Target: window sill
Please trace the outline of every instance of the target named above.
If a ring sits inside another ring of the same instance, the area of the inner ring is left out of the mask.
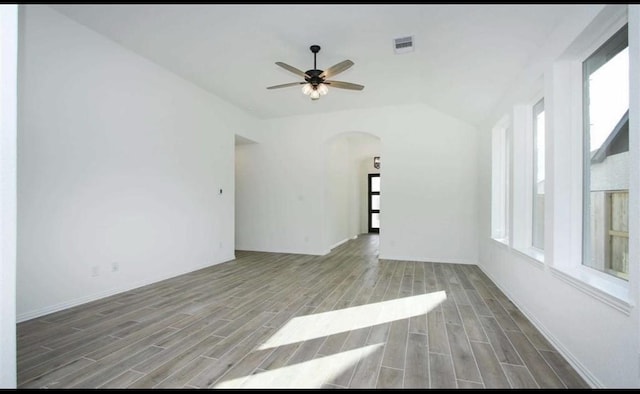
[[[550,267],[553,274],[560,279],[589,295],[618,310],[629,316],[633,305],[629,296],[629,287],[622,284],[618,284],[611,280],[606,280],[591,272],[588,272],[589,268],[583,267],[572,269],[561,269],[557,267]]]
[[[526,258],[527,261],[533,263],[536,267],[540,268],[544,268],[544,252],[536,248],[529,247],[531,248],[522,248],[524,249],[517,248],[513,248],[514,251]]]
[[[501,245],[505,247],[509,247],[509,239],[507,238],[493,238],[492,236],[493,241],[494,241]]]

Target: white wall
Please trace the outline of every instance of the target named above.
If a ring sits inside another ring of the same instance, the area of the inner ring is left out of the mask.
[[[326,185],[322,175],[325,166],[322,145],[337,134],[356,131],[370,133],[380,138],[380,154],[385,160],[381,173],[384,178],[384,209],[381,215],[380,258],[473,263],[477,261],[476,173],[476,129],[466,123],[421,104],[416,104],[273,119],[264,121],[263,143],[241,147],[246,170],[236,180],[243,183],[244,194],[238,198],[239,210],[245,212],[245,216],[239,218],[237,225],[244,230],[237,241],[239,249],[316,254],[325,254],[332,245],[323,232],[324,215],[328,212],[324,199]]]
[[[0,388],[7,389],[16,388],[16,309],[15,305],[16,249],[16,158],[17,83],[18,17],[17,5],[0,5]]]
[[[276,135],[269,122],[265,120],[262,124],[264,134],[260,143],[236,146],[236,225],[238,229],[236,240],[236,249],[241,250],[268,251],[288,253],[324,254],[329,245],[324,240],[325,231],[324,204],[319,202],[324,202],[324,150],[321,143],[314,144],[313,134],[306,132],[305,128],[295,129],[286,134]]]
[[[342,243],[355,235],[351,233],[350,223],[351,225],[350,205],[353,198],[350,184],[354,177],[354,170],[349,159],[349,140],[345,138],[337,138],[328,144],[325,156],[325,175],[323,176],[326,182],[325,193],[325,228],[327,240],[327,244],[332,248]]]
[[[583,10],[561,24],[533,61],[535,65],[522,75],[495,110],[493,116],[481,130],[478,144],[479,192],[478,196],[480,248],[479,265],[578,370],[593,387],[631,388],[640,386],[638,344],[639,335],[638,312],[633,306],[628,314],[615,307],[615,302],[607,302],[607,297],[587,286],[576,284],[556,273],[552,267],[563,262],[568,257],[552,251],[558,250],[557,239],[572,222],[565,206],[558,206],[559,197],[567,201],[567,187],[553,179],[567,179],[564,166],[553,166],[554,161],[571,155],[570,145],[550,142],[555,139],[554,130],[566,131],[558,127],[556,108],[567,108],[566,98],[554,90],[554,81],[563,80],[567,77],[554,74],[553,63],[604,8],[601,4]],[[539,79],[543,74],[548,134],[545,190],[549,204],[545,204],[545,262],[540,263],[490,238],[491,176],[491,128],[503,113],[509,113],[513,107],[531,98],[537,88],[530,83]],[[631,68],[631,84],[630,123],[630,136],[638,131],[640,73],[637,68],[640,57],[640,9],[632,4],[629,14],[629,32]],[[632,305],[638,305],[637,288],[637,261],[636,257],[632,273]],[[638,185],[638,169],[634,167],[631,171],[632,189]],[[630,255],[639,256],[637,247],[630,239]],[[638,213],[630,211],[630,224],[635,227]],[[638,154],[638,139],[630,147],[631,154]]]
[[[385,159],[381,171],[381,194],[384,193],[381,220],[380,258],[407,260],[432,261],[475,264],[477,260],[477,232],[471,227],[477,224],[476,192],[477,188],[476,171],[476,132],[474,128],[454,119],[426,108],[407,115],[399,114],[397,125],[393,125],[382,138],[382,155]]]
[[[18,320],[23,320],[234,258],[234,172],[233,164],[235,132],[251,137],[257,129],[251,117],[214,96],[45,6],[21,6],[19,85],[17,299]],[[120,268],[112,273],[113,262]]]

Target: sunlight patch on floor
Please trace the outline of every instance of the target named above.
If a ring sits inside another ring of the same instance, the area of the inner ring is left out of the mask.
[[[356,364],[362,357],[366,357],[384,346],[384,342],[347,351],[276,369],[218,383],[212,387],[216,389],[225,388],[241,388],[245,389],[252,388],[320,388],[322,384],[333,380],[350,367]]]
[[[275,334],[257,349],[261,350],[276,347],[362,328],[420,315],[426,314],[446,299],[446,293],[442,291],[435,292],[347,308],[333,311],[297,317],[289,321]]]

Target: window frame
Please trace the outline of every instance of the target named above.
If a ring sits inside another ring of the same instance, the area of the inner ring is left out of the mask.
[[[545,134],[544,139],[546,143],[546,121],[545,102],[544,96],[535,102],[531,107],[531,156],[531,178],[529,194],[530,198],[530,205],[527,207],[531,217],[531,222],[529,228],[529,233],[527,237],[529,246],[537,254],[542,256],[542,261],[544,258],[544,240],[545,226],[544,209],[542,217],[542,247],[538,247],[534,242],[534,231],[536,213],[535,208],[535,197],[537,193],[538,159],[538,134],[539,126],[537,120],[537,116],[541,113],[545,113],[545,121],[543,133]],[[546,163],[543,163],[544,168],[546,173]],[[543,195],[546,196],[546,189]],[[546,145],[544,148],[546,154]],[[541,106],[541,111],[538,110]]]
[[[537,93],[531,96],[533,98],[522,104],[513,105],[513,128],[514,132],[512,138],[513,142],[512,179],[512,246],[513,250],[527,257],[526,261],[535,263],[538,268],[544,268],[545,251],[532,246],[533,222],[533,206],[534,176],[533,168],[534,162],[534,134],[533,109],[536,104],[544,99],[543,86],[543,80],[541,79]]]
[[[510,245],[511,207],[511,178],[512,156],[511,151],[513,127],[509,116],[505,116],[492,128],[492,138],[491,155],[492,159],[491,174],[491,238],[500,243],[508,246]]]
[[[614,275],[606,271],[606,267],[602,270],[589,266],[585,262],[591,259],[591,233],[593,230],[590,225],[591,219],[591,211],[590,206],[591,202],[591,175],[590,136],[590,131],[585,125],[590,122],[588,101],[589,97],[587,70],[587,61],[595,56],[598,61],[605,59],[599,67],[605,64],[623,50],[628,47],[628,24],[625,24],[620,28],[586,58],[582,63],[582,144],[583,148],[582,153],[582,215],[582,255],[581,259],[582,265],[590,269],[610,275]],[[626,46],[622,47],[622,42],[626,42]],[[611,191],[607,191],[607,200]],[[590,207],[585,210],[585,206]],[[604,231],[609,231],[607,227]],[[628,280],[625,279],[618,277],[622,280]],[[604,51],[604,55],[600,53]],[[615,55],[611,55],[614,51]]]
[[[547,164],[551,161],[552,166],[547,165],[545,190],[547,201],[551,201],[552,209],[546,210],[545,216],[550,221],[545,230],[551,229],[550,234],[545,236],[545,247],[549,259],[548,266],[554,275],[599,300],[628,315],[632,308],[631,284],[636,282],[630,272],[629,282],[584,265],[582,260],[583,242],[583,168],[584,164],[583,101],[583,62],[588,58],[628,22],[626,8],[613,9],[609,8],[612,12],[593,23],[581,34],[567,51],[553,63],[549,85],[553,92],[550,105],[548,100],[546,106]],[[638,165],[640,161],[630,142],[630,166]],[[631,205],[634,201],[632,195],[639,191],[632,181],[629,189]],[[636,217],[630,216],[630,226]],[[630,251],[630,262],[635,257]]]

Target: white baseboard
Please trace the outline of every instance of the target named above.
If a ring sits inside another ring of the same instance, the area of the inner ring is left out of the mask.
[[[405,256],[394,255],[379,255],[379,260],[395,260],[404,261],[425,262],[446,263],[457,264],[476,265],[477,263],[463,259],[451,258],[431,258],[427,257]]]
[[[304,251],[293,249],[281,249],[275,250],[271,249],[249,248],[244,248],[238,247],[237,250],[241,251],[254,252],[277,253],[291,254],[308,255],[320,256],[324,255],[328,253],[328,251],[312,252],[308,251]]]
[[[347,242],[353,238],[346,238],[338,242],[332,246],[331,245],[330,250],[332,250],[341,245]]]
[[[592,388],[606,388],[603,384],[585,368],[583,364],[553,335],[549,331],[530,311],[519,302],[517,298],[504,289],[494,278],[494,277],[479,264],[478,266],[485,275],[490,278],[493,283],[502,291],[523,314],[558,351],[591,387]]]
[[[92,294],[87,296],[81,297],[45,307],[35,310],[19,314],[16,319],[16,322],[19,323],[60,311],[94,301],[127,291],[165,280],[219,264],[230,261],[235,259],[235,254],[231,257],[214,263],[207,263],[187,270],[177,271],[151,278],[121,286],[105,291]]]

